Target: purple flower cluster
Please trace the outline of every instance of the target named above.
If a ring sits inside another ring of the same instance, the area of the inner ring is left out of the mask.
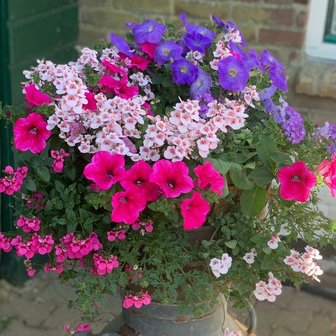
[[[327,147],[327,148],[332,154],[336,156],[336,124],[331,124],[327,122],[324,125],[324,126],[318,128],[317,131],[317,136],[318,138],[322,138],[327,140],[329,144]]]
[[[274,118],[277,123],[281,126],[288,140],[293,144],[298,144],[304,140],[306,133],[304,125],[304,121],[299,112],[294,109],[286,104],[282,107],[278,107],[274,114]]]

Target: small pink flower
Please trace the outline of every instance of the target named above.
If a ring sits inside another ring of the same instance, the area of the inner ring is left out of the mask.
[[[183,226],[184,230],[189,230],[196,229],[202,226],[206,222],[206,217],[210,210],[210,207],[207,201],[203,199],[200,193],[195,191],[193,194],[191,199],[186,199],[182,201],[180,206],[182,215],[184,219]]]
[[[24,89],[26,93],[25,92],[25,97],[28,103],[32,106],[40,106],[46,104],[50,104],[51,101],[49,96],[46,94],[37,89],[35,85],[33,85],[35,84],[25,85]]]
[[[71,155],[63,150],[65,149],[60,149],[59,151],[55,150],[53,150],[51,151],[51,155],[54,159],[52,166],[53,170],[57,173],[61,173],[63,169],[64,165],[64,158],[68,157]]]
[[[81,332],[85,331],[89,332],[91,331],[91,327],[90,324],[80,324],[75,328],[75,332]]]
[[[217,193],[221,197],[224,186],[224,179],[220,173],[216,170],[214,168],[212,163],[208,161],[203,165],[198,165],[194,170],[195,173],[198,178],[197,182],[200,189],[204,189],[209,186],[211,191]]]
[[[32,153],[37,154],[43,151],[46,146],[46,142],[51,135],[51,131],[46,129],[47,123],[40,114],[34,112],[29,114],[26,118],[19,118],[15,123],[13,128],[14,138],[14,146],[17,150],[21,151],[25,151],[30,150]]]
[[[138,309],[142,307],[142,305],[149,305],[151,302],[151,297],[149,293],[147,292],[146,292],[141,295],[142,296],[129,295],[124,298],[123,303],[123,307],[127,309],[131,308],[133,306]]]
[[[144,193],[138,190],[139,189],[134,187],[122,192],[115,193],[112,197],[112,213],[111,218],[113,222],[123,222],[127,224],[131,224],[135,222],[139,217],[140,212],[144,210],[147,204],[146,199]]]
[[[311,172],[303,161],[298,161],[289,166],[286,166],[280,169],[278,173],[278,177],[280,184],[280,196],[285,200],[289,201],[294,200],[300,202],[307,202],[310,196],[310,192],[312,188],[316,185],[316,176]]]
[[[333,155],[330,162],[328,160],[324,160],[318,167],[316,173],[319,175],[323,176],[323,180],[325,184],[329,187],[331,191],[332,197],[336,197],[336,156]]]
[[[172,162],[163,159],[155,163],[153,167],[153,172],[150,181],[158,185],[162,190],[164,194],[167,198],[175,198],[179,196],[183,193],[187,193],[191,191],[194,185],[192,180],[189,174],[189,170],[187,166],[184,162]]]
[[[124,157],[118,154],[113,154],[109,152],[105,151],[100,151],[95,154],[92,158],[91,162],[84,169],[84,175],[87,179],[91,180],[102,190],[107,190],[111,188],[111,186],[120,180],[124,173]]]
[[[147,163],[143,161],[139,161],[134,164],[130,170],[126,171],[123,177],[120,181],[120,183],[125,190],[132,188],[136,188],[144,194],[147,201],[150,202],[155,201],[159,196],[159,187],[155,183],[149,182],[152,171],[152,167]]]
[[[272,237],[267,243],[269,247],[269,248],[273,249],[277,249],[278,247],[279,242],[281,241],[280,236],[280,235],[276,233],[272,235]]]

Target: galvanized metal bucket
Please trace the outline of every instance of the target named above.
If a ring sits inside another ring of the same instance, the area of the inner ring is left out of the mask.
[[[178,306],[158,303],[152,303],[139,309],[133,308],[123,310],[123,317],[126,324],[127,324],[142,336],[223,336],[223,325],[225,321],[226,309],[227,303],[222,297],[217,304],[205,315],[199,318],[195,318],[192,314],[187,313],[182,315],[178,313]]]

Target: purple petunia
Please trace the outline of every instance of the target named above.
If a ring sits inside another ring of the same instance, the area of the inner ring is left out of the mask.
[[[171,63],[170,67],[172,72],[173,80],[177,85],[191,84],[195,82],[198,76],[198,73],[199,69],[193,64],[189,62],[186,59],[182,58]]]
[[[170,40],[168,40],[164,42],[157,46],[154,55],[154,60],[157,64],[162,65],[167,62],[171,60],[176,60],[180,58],[183,52],[183,47],[180,45]]]
[[[334,124],[326,122],[324,126],[318,128],[316,134],[318,138],[323,138],[327,140],[329,144],[327,147],[327,148],[332,154],[336,156],[336,124]]]
[[[132,24],[131,26],[132,32],[135,38],[135,40],[138,44],[142,44],[146,42],[155,43],[159,43],[166,29],[166,26],[161,24],[158,22],[154,20],[149,19],[140,24]]]
[[[212,40],[205,36],[195,31],[191,33],[187,33],[184,37],[185,44],[188,49],[194,51],[198,51],[203,54],[205,54],[207,48],[211,45],[212,41]]]
[[[112,44],[121,52],[128,56],[132,56],[133,53],[132,52],[130,47],[124,38],[120,36],[117,36],[112,33],[111,33],[109,37]]]
[[[221,60],[218,64],[219,80],[222,87],[227,90],[238,91],[243,90],[246,86],[247,82],[249,78],[249,73],[245,68],[243,62],[236,57],[230,56],[225,59]]]
[[[195,82],[191,85],[190,90],[190,94],[192,99],[197,99],[201,100],[204,96],[210,94],[210,89],[212,84],[211,80],[211,76],[205,72],[203,70],[199,69],[198,76]]]
[[[258,93],[261,100],[264,101],[267,99],[271,98],[275,93],[277,89],[278,88],[274,85],[270,85],[272,86],[263,89]]]
[[[247,68],[251,70],[252,69],[258,69],[262,70],[261,61],[260,63],[259,56],[256,50],[252,49],[248,51],[247,55],[247,59],[245,62]]]
[[[203,26],[199,25],[195,25],[191,24],[187,21],[187,17],[184,13],[179,15],[180,19],[184,25],[186,29],[188,34],[197,33],[207,38],[212,42],[213,41],[215,37],[215,33],[212,31]]]

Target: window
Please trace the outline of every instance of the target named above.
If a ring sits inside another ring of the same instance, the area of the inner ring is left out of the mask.
[[[307,29],[306,42],[306,53],[310,56],[333,60],[336,60],[336,0],[311,0],[310,5]]]

